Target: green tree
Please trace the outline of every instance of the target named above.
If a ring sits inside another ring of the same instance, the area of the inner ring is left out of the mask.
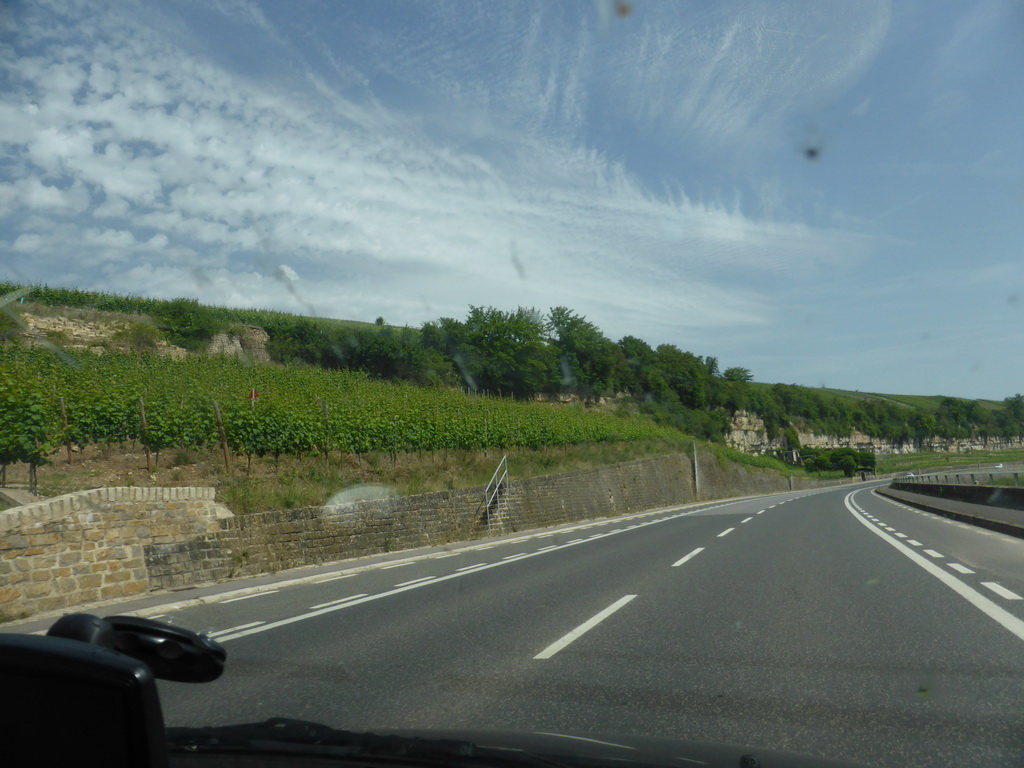
[[[597,326],[565,307],[554,307],[548,317],[548,325],[551,342],[558,354],[562,387],[582,393],[592,394],[616,387],[616,364],[622,357],[616,354],[615,345],[601,333]]]
[[[742,383],[751,382],[753,379],[752,373],[749,369],[740,367],[730,367],[725,370],[722,377],[727,381],[732,382],[737,382]]]

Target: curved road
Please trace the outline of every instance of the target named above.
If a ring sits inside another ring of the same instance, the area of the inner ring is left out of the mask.
[[[1024,541],[920,512],[875,494],[868,485],[682,507],[452,548],[409,561],[350,571],[340,563],[336,578],[170,612],[167,619],[215,635],[229,650],[225,677],[209,685],[160,684],[165,713],[170,725],[224,724],[280,716],[309,719],[344,728],[483,728],[659,736],[755,745],[860,761],[872,765],[1022,765],[1024,759]]]

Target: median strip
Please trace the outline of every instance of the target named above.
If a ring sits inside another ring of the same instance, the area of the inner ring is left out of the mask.
[[[550,645],[534,657],[534,659],[546,659],[550,658],[591,629],[637,597],[637,595],[626,595]]]

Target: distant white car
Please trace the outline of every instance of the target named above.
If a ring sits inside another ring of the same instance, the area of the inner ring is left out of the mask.
[[[993,466],[996,468],[1001,469],[1003,468],[1003,465],[1004,464],[1000,463]]]

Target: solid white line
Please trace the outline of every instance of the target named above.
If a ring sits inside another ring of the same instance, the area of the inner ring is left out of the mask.
[[[550,645],[534,657],[534,659],[548,659],[577,639],[605,619],[634,599],[637,595],[626,595]]]
[[[207,633],[207,637],[214,638],[218,636],[223,635],[240,630],[246,629],[264,624],[266,621],[257,621],[234,627]]]
[[[718,536],[716,537],[723,537],[731,532],[736,529],[731,527],[716,535]]]
[[[384,566],[382,566],[382,570],[392,569],[396,568],[403,567],[414,564],[414,560],[413,561],[400,563]]]
[[[489,545],[485,546],[481,546],[473,548],[476,551],[481,551],[488,550],[494,548],[495,545]]]
[[[353,595],[346,597],[311,606],[310,605],[310,610],[316,610],[325,607],[337,605],[352,600],[367,596],[367,593],[362,593]],[[264,622],[258,622],[261,624]]]
[[[579,539],[575,539],[568,542],[566,543],[573,544],[580,542],[585,540],[581,538],[577,538]]]
[[[256,597],[277,593],[280,590],[267,590],[269,591],[260,592],[253,594],[221,601],[221,603],[230,603],[250,599]]]
[[[1020,600],[1024,598],[1009,590],[995,582],[982,582],[980,583],[1002,597],[1009,600]]]
[[[912,539],[908,539],[907,543],[913,546],[922,546],[921,542]]]
[[[976,572],[971,569],[966,567],[961,564],[957,563],[947,563],[949,567],[963,574],[972,574]]]
[[[934,550],[930,549],[925,549],[924,552],[930,556],[934,558],[943,558],[944,556],[940,553]]]
[[[701,552],[706,548],[702,547],[698,547],[682,558],[676,562],[672,564],[672,567],[676,567],[680,566]]]
[[[508,561],[500,561],[491,563],[481,563],[474,566],[467,566],[447,575],[438,577],[431,581],[395,588],[376,594],[350,599],[340,604],[330,605],[302,614],[243,630],[219,637],[218,642],[224,642],[275,629],[309,619],[315,618],[336,611],[345,609],[368,602],[386,598],[397,594],[468,575],[476,572],[506,565]],[[699,508],[679,513],[679,518],[697,513]],[[494,544],[489,546],[469,548],[464,551],[476,551],[493,548]],[[560,549],[577,544],[555,544],[553,549]],[[545,549],[527,554],[532,557],[551,550]],[[546,538],[556,533],[550,533],[535,538]],[[621,530],[623,532],[637,527],[635,525]]]
[[[924,558],[915,551],[907,547],[901,542],[884,534],[864,520],[851,503],[851,499],[857,491],[853,491],[845,497],[844,502],[848,509],[863,525],[929,573],[1024,642],[1024,622],[985,596],[963,582]]]
[[[459,552],[453,552],[445,554],[438,555],[434,555],[432,559],[442,559],[449,558],[463,553]]]
[[[427,577],[423,577],[401,583],[395,585],[395,587],[402,587],[407,586],[413,584],[423,583],[427,581],[432,581],[437,577],[429,576]]]
[[[753,519],[753,516],[750,516],[741,521],[741,524],[744,523],[748,522]]]

